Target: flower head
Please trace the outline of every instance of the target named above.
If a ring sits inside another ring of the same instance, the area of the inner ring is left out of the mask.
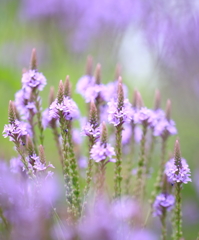
[[[115,162],[115,160],[111,157],[115,156],[115,152],[113,147],[109,144],[108,143],[104,144],[99,141],[95,144],[94,144],[90,152],[91,153],[91,157],[95,162],[99,162],[107,159],[108,157],[108,161]]]
[[[128,99],[124,99],[124,101],[123,105],[119,110],[118,106],[118,102],[113,99],[109,102],[108,103],[108,119],[109,123],[113,124],[115,126],[119,125],[121,123],[130,122],[132,120],[133,110],[130,103]]]
[[[52,119],[59,119],[60,117],[60,113],[62,113],[65,119],[68,120],[72,120],[78,118],[79,114],[79,112],[78,108],[76,104],[72,99],[68,97],[64,97],[63,102],[60,103],[59,104],[57,99],[50,105],[49,110],[49,118]]]
[[[167,176],[169,182],[173,184],[176,183],[185,183],[185,184],[192,181],[190,177],[190,170],[188,165],[185,159],[181,158],[181,166],[179,168],[175,165],[175,161],[174,158],[171,158],[166,164],[165,169],[165,173]]]
[[[24,73],[23,72],[22,80],[22,84],[24,90],[26,88],[29,87],[33,89],[37,88],[41,92],[46,84],[46,79],[43,74],[38,72],[35,70],[30,70]]]
[[[155,200],[154,205],[153,203],[154,216],[161,216],[164,209],[168,210],[166,211],[171,211],[173,208],[175,204],[175,197],[173,195],[169,194],[162,193],[158,195]]]

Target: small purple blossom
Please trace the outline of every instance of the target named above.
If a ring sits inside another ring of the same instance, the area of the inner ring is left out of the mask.
[[[177,134],[177,130],[175,126],[175,122],[172,120],[168,121],[165,117],[163,118],[159,121],[157,123],[154,128],[154,136],[163,136],[165,134],[169,135],[173,135]]]
[[[179,170],[175,164],[175,162],[174,158],[171,158],[166,164],[165,169],[165,173],[167,176],[169,182],[173,184],[176,183],[183,183],[185,184],[192,181],[190,177],[190,170],[188,165],[185,159],[181,158],[181,166],[179,166]]]
[[[86,136],[85,135],[90,137],[91,136],[95,138],[99,138],[100,136],[100,127],[96,127],[92,125],[94,124],[92,124],[88,122],[87,122],[85,126],[83,127],[82,131],[82,135]]]
[[[83,76],[79,79],[77,84],[76,87],[76,92],[80,94],[84,97],[85,93],[87,89],[95,84],[95,78],[91,76],[87,75]]]
[[[14,123],[5,125],[3,132],[3,134],[4,138],[9,137],[10,141],[12,141],[19,140],[22,136],[31,135],[32,135],[30,130],[29,128],[29,124],[27,123],[16,120],[15,119]]]
[[[173,195],[169,194],[162,193],[157,196],[155,201],[153,205],[154,215],[155,216],[161,216],[164,208],[165,209],[167,210],[165,211],[171,211],[173,208],[175,204],[175,197]]]
[[[23,89],[27,89],[25,88],[29,87],[33,89],[35,89],[35,88],[39,90],[40,91],[42,91],[47,82],[46,79],[42,73],[40,73],[35,70],[30,70],[26,72],[25,72],[22,77],[22,85]]]
[[[56,98],[55,101],[50,105],[49,110],[49,118],[52,119],[58,119],[60,118],[60,114],[61,112],[66,120],[71,120],[75,119],[79,117],[79,110],[76,104],[72,99],[68,97],[64,97],[64,99],[62,103],[58,103],[58,101]]]
[[[141,124],[145,123],[149,124],[153,124],[153,111],[145,107],[142,107],[141,109],[135,112],[134,117],[134,122],[137,123]]]
[[[116,160],[111,157],[115,156],[115,152],[113,147],[109,144],[104,144],[99,141],[95,144],[94,144],[90,152],[91,153],[91,157],[95,162],[99,162],[107,159],[108,157],[108,161],[112,162],[116,162],[114,161]]]
[[[109,123],[113,124],[115,126],[119,125],[121,123],[130,122],[132,120],[133,110],[130,103],[128,99],[125,99],[124,102],[122,109],[118,109],[118,102],[113,99],[112,98],[110,102],[108,102],[108,119]]]

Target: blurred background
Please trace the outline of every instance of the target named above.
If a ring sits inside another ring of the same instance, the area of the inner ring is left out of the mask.
[[[14,95],[21,87],[21,77],[22,69],[29,67],[30,56],[32,48],[36,47],[38,56],[38,68],[47,78],[48,84],[42,93],[44,110],[48,105],[48,95],[50,86],[54,85],[56,90],[60,79],[64,80],[66,75],[70,75],[74,92],[73,97],[84,115],[86,109],[81,97],[75,93],[75,85],[79,78],[84,74],[87,55],[92,55],[95,63],[102,63],[102,82],[106,83],[114,80],[115,67],[117,63],[121,64],[123,80],[128,87],[130,100],[134,89],[139,90],[143,96],[146,107],[152,107],[155,90],[159,88],[162,98],[162,105],[164,109],[167,98],[172,100],[172,117],[175,121],[178,129],[178,136],[180,140],[182,155],[189,162],[194,182],[184,186],[183,216],[185,239],[195,239],[199,226],[199,170],[199,133],[199,25],[199,2],[195,0],[190,1],[184,0],[116,0],[91,0],[17,0],[0,0],[0,107],[1,111],[0,124],[1,130],[7,122],[7,108],[9,99],[14,100]],[[59,164],[56,163],[56,151],[50,130],[46,129],[46,139],[49,143],[45,147],[49,161],[59,168]],[[0,158],[8,160],[14,155],[12,143],[2,137],[0,137]],[[174,136],[169,143],[169,151],[173,151]]]

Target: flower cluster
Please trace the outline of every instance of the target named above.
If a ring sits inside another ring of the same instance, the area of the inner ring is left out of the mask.
[[[113,124],[115,126],[119,125],[121,122],[124,123],[126,122],[127,123],[131,121],[132,120],[133,110],[130,103],[128,99],[124,99],[124,103],[121,109],[118,108],[118,102],[113,99],[109,102],[108,103],[108,111],[107,109],[108,115],[108,119],[109,123]]]
[[[88,136],[92,136],[97,139],[98,138],[100,137],[100,127],[96,127],[92,125],[94,124],[92,124],[88,122],[87,122],[85,126],[83,127],[82,134]]]
[[[161,216],[164,209],[167,211],[171,211],[173,208],[175,204],[175,197],[173,195],[164,193],[162,193],[158,195],[155,200],[154,205],[153,203],[154,216]]]
[[[44,87],[46,84],[46,79],[43,74],[38,72],[35,70],[30,70],[28,71],[24,73],[23,72],[22,81],[22,85],[23,89],[29,88],[34,89],[39,89],[37,90],[42,91]]]
[[[96,162],[98,162],[108,159],[109,162],[115,162],[115,159],[113,159],[113,156],[115,156],[115,152],[113,147],[109,144],[105,144],[104,142],[104,144],[99,141],[92,147],[92,148],[90,152],[91,154],[91,158]]]
[[[177,130],[175,126],[175,122],[172,120],[169,121],[164,117],[162,118],[158,121],[157,122],[155,125],[154,130],[154,136],[163,136],[164,134],[173,135],[177,134]]]
[[[12,123],[4,126],[3,134],[4,138],[9,137],[10,141],[19,141],[21,137],[29,135],[31,136],[32,135],[30,127],[28,123],[16,120]]]
[[[56,100],[50,105],[49,110],[49,122],[53,119],[59,119],[60,117],[60,113],[62,113],[65,119],[69,121],[70,121],[79,117],[79,112],[78,108],[76,104],[72,99],[68,97],[64,97],[63,102],[59,103],[58,104],[58,99],[54,99]]]
[[[167,175],[168,179],[169,182],[173,184],[176,183],[182,183],[187,184],[185,183],[191,182],[190,174],[190,170],[188,165],[185,159],[182,158],[181,161],[181,166],[179,168],[175,165],[175,161],[174,158],[172,158],[166,163],[165,170],[165,174]]]

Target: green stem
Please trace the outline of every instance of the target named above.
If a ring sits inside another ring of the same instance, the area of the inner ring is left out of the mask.
[[[43,145],[44,137],[43,132],[44,130],[42,124],[41,108],[41,104],[39,100],[39,93],[38,89],[35,93],[35,103],[37,111],[36,115],[37,115],[38,126],[40,133],[40,137],[39,135],[41,145]]]
[[[163,138],[162,136],[161,156],[161,160],[158,174],[154,185],[154,189],[151,195],[150,201],[151,207],[151,211],[152,213],[152,208],[154,201],[156,197],[159,193],[162,187],[162,182],[164,170],[166,162],[166,142],[167,138]]]
[[[63,173],[65,182],[66,194],[66,200],[68,207],[68,212],[71,212],[72,208],[72,198],[73,192],[71,179],[70,168],[70,164],[68,154],[68,150],[67,135],[66,122],[62,115],[60,113],[60,124],[62,140],[63,156]]]
[[[147,158],[146,167],[146,175],[148,175],[150,170],[152,158],[154,150],[155,144],[155,136],[153,135],[153,131],[152,129],[151,136],[151,140],[150,144],[149,151]]]
[[[176,183],[176,199],[175,216],[175,229],[176,231],[175,236],[175,240],[180,240],[182,237],[182,220],[181,203],[181,183]]]
[[[63,164],[64,166],[63,160],[63,156],[62,151],[59,140],[59,134],[56,126],[53,126],[52,129],[53,134],[56,145],[58,152],[60,160],[62,167],[63,170]]]
[[[122,128],[122,123],[121,123],[117,126],[116,127],[116,148],[115,146],[116,154],[115,172],[114,186],[115,194],[115,198],[120,197],[121,195],[121,186],[122,178],[121,174],[122,166],[121,168],[122,160]]]
[[[4,225],[7,231],[8,229],[9,231],[9,225],[6,218],[5,217],[1,208],[0,209],[0,218],[1,218]]]
[[[127,160],[127,169],[125,183],[125,187],[124,185],[125,190],[125,194],[128,195],[129,195],[130,184],[132,176],[132,173],[131,172],[133,167],[133,163],[134,147],[135,142],[134,138],[134,134],[135,126],[136,125],[132,124],[132,132],[131,143],[130,147],[131,145],[131,150]]]
[[[161,227],[162,231],[161,236],[161,240],[166,240],[167,235],[166,220],[166,214],[167,216],[166,208],[163,208],[162,213],[161,219],[162,229]]]
[[[143,124],[143,132],[141,141],[140,152],[140,158],[138,162],[138,166],[136,180],[134,192],[134,194],[137,199],[141,199],[143,194],[143,185],[144,187],[143,179],[144,181],[143,177],[145,162],[145,152],[146,138],[147,128],[147,124]]]
[[[73,190],[74,206],[76,210],[78,215],[79,215],[80,207],[80,194],[79,177],[77,167],[77,160],[76,160],[73,148],[72,136],[71,129],[71,122],[69,123],[68,132],[68,136],[69,152],[70,166],[72,177]]]

